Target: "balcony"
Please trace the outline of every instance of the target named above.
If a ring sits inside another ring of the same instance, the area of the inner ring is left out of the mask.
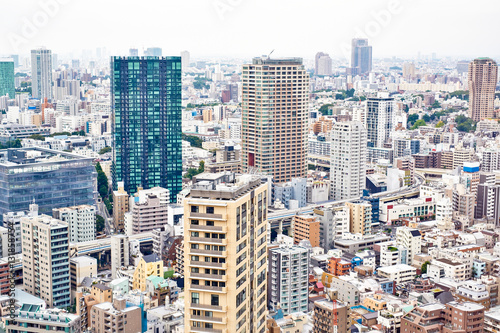
[[[212,329],[197,327],[191,327],[191,328],[190,332],[197,333],[203,333],[207,332],[212,333],[226,333],[226,330],[216,329]]]
[[[190,265],[188,266],[198,267],[217,268],[227,269],[227,264],[225,263],[203,262],[205,261],[190,261]]]
[[[227,232],[227,227],[223,226],[216,226],[198,225],[192,225],[192,223],[189,227],[189,230],[198,231],[218,232],[223,232],[223,233]]]
[[[190,306],[191,309],[203,310],[207,310],[217,312],[227,312],[227,306],[217,306],[211,305],[199,304],[191,303]]]
[[[212,286],[196,285],[191,285],[190,288],[193,291],[204,291],[220,293],[227,293],[227,287],[216,287]]]
[[[227,256],[227,252],[225,251],[215,251],[211,250],[195,249],[191,249],[190,252],[191,255],[200,255],[207,256],[205,255],[216,256],[225,257]]]
[[[189,243],[193,243],[212,244],[228,245],[227,244],[227,240],[225,239],[212,238],[204,237],[190,237]]]
[[[209,274],[195,273],[191,273],[191,278],[204,279],[210,280],[227,281],[227,276],[225,275]]]
[[[191,320],[195,321],[199,321],[211,323],[221,324],[225,324],[226,320],[226,318],[218,317],[199,316],[192,315],[191,318]]]
[[[225,216],[222,214],[201,213],[199,213],[191,212],[189,216],[193,219],[197,219],[216,220],[225,220]]]

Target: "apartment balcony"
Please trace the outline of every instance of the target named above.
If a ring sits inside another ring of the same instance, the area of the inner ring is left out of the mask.
[[[213,292],[216,293],[227,293],[227,287],[216,287],[212,286],[196,285],[192,285],[191,283],[191,291]]]
[[[202,213],[196,213],[192,212],[189,216],[194,219],[196,218],[200,219],[211,220],[225,220],[226,218],[225,214],[220,214]]]
[[[221,306],[209,305],[201,304],[191,303],[189,308],[191,309],[198,310],[205,310],[217,312],[227,312],[227,306]]]
[[[207,333],[205,332],[212,333],[227,333],[227,330],[225,329],[213,329],[198,327],[191,327],[191,328],[190,332],[197,333]]]
[[[227,252],[225,251],[217,251],[209,250],[195,249],[191,249],[190,252],[191,255],[200,255],[207,256],[205,255],[216,256],[225,257],[227,256]]]
[[[215,317],[203,316],[199,316],[191,315],[191,320],[218,324],[226,324],[227,317]]]
[[[189,227],[189,230],[192,231],[198,231],[217,232],[223,232],[223,233],[227,232],[227,227],[225,226],[215,226],[199,225],[195,225],[191,224]]]
[[[211,244],[227,245],[227,239],[210,238],[206,237],[190,237],[189,242],[192,243]]]
[[[225,281],[227,281],[227,275],[209,274],[195,273],[191,273],[190,277],[193,278],[210,280]]]
[[[199,267],[214,268],[218,268],[227,269],[227,263],[216,263],[212,262],[196,261],[190,261],[190,262],[189,266],[194,267]]]

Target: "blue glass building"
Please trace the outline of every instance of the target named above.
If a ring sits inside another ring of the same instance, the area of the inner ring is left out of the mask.
[[[112,94],[111,105],[114,115],[113,131],[114,137],[114,159],[112,169],[113,187],[116,191],[118,182],[124,182],[124,190],[132,194],[136,192],[138,187],[146,189],[158,186],[170,190],[170,198],[175,199],[178,192],[182,190],[181,100],[181,91],[182,87],[181,76],[181,57],[113,57],[111,63],[111,74]]]

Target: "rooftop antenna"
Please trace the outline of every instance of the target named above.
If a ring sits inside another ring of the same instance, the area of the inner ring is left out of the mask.
[[[268,58],[270,58],[270,55],[274,52],[274,48],[269,54],[267,57]]]

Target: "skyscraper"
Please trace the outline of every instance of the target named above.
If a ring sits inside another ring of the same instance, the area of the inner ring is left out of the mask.
[[[331,134],[331,165],[330,169],[331,187],[331,200],[341,200],[360,197],[365,187],[366,179],[367,145],[367,131],[361,122],[350,121],[352,122],[339,122],[334,125]]]
[[[365,74],[371,72],[372,68],[372,47],[368,45],[368,39],[352,39],[351,60],[351,67],[357,69],[357,74]]]
[[[47,302],[48,306],[64,308],[70,306],[70,287],[69,254],[69,233],[68,224],[59,220],[46,215],[39,215],[35,212],[39,209],[36,204],[31,204],[30,209],[34,214],[21,218],[22,246],[23,282],[24,290],[32,295],[40,298]]]
[[[243,65],[242,84],[242,167],[245,172],[253,170],[273,176],[275,182],[280,183],[289,181],[293,178],[300,178],[306,175],[307,134],[309,87],[309,78],[303,66],[301,58],[273,59],[263,57],[261,58],[254,58],[252,64]]]
[[[318,75],[331,75],[332,73],[332,61],[328,53],[318,52],[315,57],[315,74]]]
[[[138,186],[147,189],[158,186],[170,190],[170,198],[176,198],[177,194],[182,188],[181,103],[181,57],[113,57],[111,64],[112,76],[111,80],[112,90],[111,106],[114,113],[113,131],[114,135],[114,159],[112,169],[113,189],[117,189],[118,182],[123,182],[125,191],[131,194],[136,193]]]
[[[130,48],[129,51],[129,56],[138,56],[138,49],[136,48]]]
[[[190,332],[264,332],[267,312],[267,205],[268,193],[266,184],[262,184],[260,175],[237,175],[230,173],[202,174],[193,178],[194,184],[189,196],[184,199],[184,224],[185,236],[184,240],[185,264],[185,331]]]
[[[479,58],[472,61],[469,65],[468,81],[469,89],[469,117],[475,121],[479,121],[486,118],[494,118],[494,108],[495,90],[498,74],[498,67],[495,61],[489,58]]]
[[[32,97],[43,101],[46,98],[50,100],[53,98],[52,88],[53,84],[52,77],[52,51],[44,48],[39,48],[31,51],[32,85]]]
[[[15,92],[14,69],[14,61],[11,59],[0,59],[0,97],[8,94],[10,99],[15,99]]]
[[[158,47],[150,47],[148,48],[147,48],[144,54],[145,56],[162,57],[162,49]]]
[[[396,106],[395,103],[394,98],[388,96],[388,94],[380,93],[378,97],[374,97],[368,98],[367,102],[365,122],[365,127],[367,130],[367,135],[368,147],[375,147],[382,148],[387,139],[388,139],[393,128],[393,119]]]
[[[181,52],[181,56],[182,68],[184,70],[188,68],[190,64],[190,55],[189,51],[186,50]]]

